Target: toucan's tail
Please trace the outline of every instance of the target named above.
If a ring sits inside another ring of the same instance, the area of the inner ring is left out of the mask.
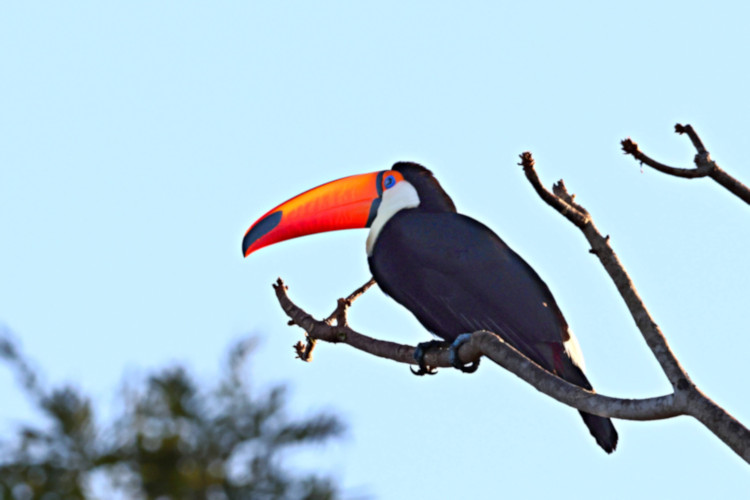
[[[612,453],[616,448],[618,440],[618,434],[610,418],[602,417],[580,411],[580,413],[586,425],[589,429],[591,434],[595,438],[598,445],[608,453]]]
[[[608,453],[612,453],[616,448],[618,441],[618,434],[610,418],[601,417],[581,411],[580,413],[586,425],[595,439],[598,445]],[[582,369],[568,357],[563,368],[562,378],[572,383],[593,391],[593,388],[584,373]]]

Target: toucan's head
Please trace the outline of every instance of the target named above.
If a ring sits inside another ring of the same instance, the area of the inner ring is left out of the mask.
[[[248,229],[243,239],[242,249],[245,257],[263,247],[282,241],[305,235],[335,230],[359,228],[371,228],[367,246],[369,254],[380,230],[393,215],[401,210],[417,208],[428,211],[455,211],[455,206],[428,169],[415,163],[398,162],[389,170],[351,176],[324,184],[296,196],[267,212]]]

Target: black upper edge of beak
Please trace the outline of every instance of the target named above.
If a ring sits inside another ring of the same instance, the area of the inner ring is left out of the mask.
[[[243,256],[247,256],[247,249],[260,238],[274,229],[280,222],[282,218],[282,211],[277,211],[270,214],[257,222],[243,238],[242,248]]]

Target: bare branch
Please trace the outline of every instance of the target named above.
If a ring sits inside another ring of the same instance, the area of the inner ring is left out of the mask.
[[[684,414],[684,410],[678,403],[679,399],[672,395],[643,399],[621,399],[604,396],[569,383],[542,368],[492,332],[479,331],[472,334],[470,341],[460,347],[458,354],[462,364],[472,363],[484,355],[529,383],[541,392],[577,409],[602,416],[633,420],[653,420],[669,418]],[[348,326],[331,325],[324,321],[317,320],[291,301],[283,281],[279,278],[274,288],[281,307],[291,319],[291,323],[304,329],[308,338],[337,343],[345,343],[353,347],[376,356],[408,364],[416,364],[413,356],[415,347],[371,338],[355,331]],[[428,365],[434,367],[451,367],[448,349],[431,349],[426,352],[425,360]]]
[[[583,228],[588,220],[588,213],[580,209],[578,205],[572,203],[574,197],[568,197],[567,200],[553,194],[546,190],[540,182],[535,172],[534,167],[535,162],[530,152],[525,152],[520,155],[521,159],[520,165],[522,166],[526,176],[541,198],[579,228]]]
[[[376,356],[408,364],[416,364],[413,357],[415,347],[375,339],[356,332],[347,325],[332,324],[325,320],[321,321],[314,318],[305,311],[292,302],[287,293],[287,288],[280,277],[273,286],[278,300],[282,308],[290,319],[289,324],[298,326],[305,330],[307,339],[320,340],[333,343],[345,343],[355,348]],[[430,350],[425,354],[425,361],[431,366],[451,366],[445,357],[446,362],[442,364],[438,363],[436,351]]]
[[[683,134],[687,134],[697,151],[701,155],[707,155],[708,153],[702,141],[691,125],[688,124],[683,126],[679,123],[675,125],[675,133],[682,135]]]
[[[697,152],[694,158],[695,168],[688,169],[669,166],[654,160],[640,150],[637,143],[628,138],[620,142],[624,153],[632,156],[642,164],[645,164],[665,174],[688,179],[704,177],[710,177],[745,202],[750,204],[750,189],[742,183],[728,174],[712,160],[702,141],[691,125],[682,125],[678,123],[675,127],[675,133],[688,135]]]
[[[371,278],[367,282],[357,289],[344,299],[339,299],[336,308],[328,317],[325,321],[329,324],[333,324],[334,319],[338,325],[347,325],[347,321],[346,312],[353,302],[367,291],[371,287],[375,284],[375,278]]]
[[[373,277],[370,280],[350,294],[347,298],[338,299],[337,306],[334,310],[323,322],[327,325],[332,325],[335,321],[337,325],[344,326],[348,326],[347,311],[354,301],[366,292],[369,288],[376,283]],[[305,342],[300,341],[293,346],[297,355],[296,357],[306,362],[312,362],[312,352],[316,345],[316,339],[307,334]],[[285,290],[283,283],[280,277],[274,287],[280,286]],[[290,320],[288,325],[295,325],[294,321]]]
[[[686,413],[694,417],[719,438],[746,462],[750,464],[750,430],[741,423],[698,389],[693,387],[688,396],[688,400],[685,405]]]
[[[597,256],[615,284],[643,336],[674,388],[674,406],[697,419],[749,464],[750,462],[750,431],[742,424],[701,392],[691,380],[674,355],[660,329],[653,320],[639,296],[627,273],[609,244],[609,237],[602,237],[589,216],[583,227],[571,219],[565,200],[570,197],[561,182],[555,185],[555,194],[550,193],[542,186],[534,169],[530,153],[524,153],[521,158],[528,157],[524,166],[525,174],[542,198],[551,206],[581,229],[584,235],[591,245],[591,252]],[[691,139],[698,150],[703,147],[697,135],[692,132]]]
[[[582,231],[591,246],[590,252],[596,255],[610,276],[623,299],[649,347],[653,351],[665,374],[675,388],[683,380],[689,380],[688,376],[681,366],[669,347],[665,337],[651,316],[642,300],[638,294],[630,278],[609,243],[609,237],[604,237],[599,233],[588,212],[580,208],[584,212],[576,211],[575,221],[570,215],[572,207],[564,199],[571,198],[561,181],[556,185],[555,189],[561,196],[555,195],[544,188],[536,173],[532,162],[525,160],[524,169],[526,176],[542,198],[547,203],[572,222]],[[522,158],[526,157],[531,158],[531,153],[523,153]]]
[[[704,177],[709,174],[707,170],[677,168],[663,164],[651,158],[640,150],[638,144],[630,138],[621,141],[621,145],[624,152],[631,155],[642,164],[645,164],[663,173],[677,177],[690,178]]]

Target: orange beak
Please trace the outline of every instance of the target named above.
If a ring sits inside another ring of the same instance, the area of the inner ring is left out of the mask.
[[[247,230],[243,239],[242,250],[245,257],[263,247],[282,241],[310,234],[337,230],[369,227],[376,215],[384,191],[404,179],[400,173],[391,170],[351,176],[327,183],[307,191],[285,202],[266,213]]]

